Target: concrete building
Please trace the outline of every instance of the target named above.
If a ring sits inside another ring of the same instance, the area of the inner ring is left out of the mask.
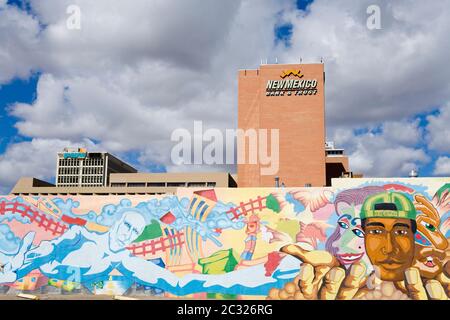
[[[326,185],[331,187],[333,178],[348,177],[353,177],[353,173],[349,169],[349,164],[348,157],[344,153],[344,149],[336,148],[333,141],[327,141],[325,144],[325,152],[326,156],[325,158],[326,164],[325,162],[326,168]]]
[[[105,187],[109,185],[109,178],[112,173],[137,173],[136,169],[112,155],[106,152],[88,152],[83,148],[65,148],[63,152],[57,153],[56,183],[56,187]]]
[[[277,174],[271,175],[261,175],[261,164],[238,164],[238,187],[271,187],[275,185],[275,180],[278,176],[280,183],[290,187],[298,187],[309,186],[320,187],[331,184],[331,178],[339,176],[349,171],[347,158],[340,149],[326,150],[325,131],[325,73],[323,64],[276,64],[272,65],[262,65],[256,70],[240,70],[238,77],[238,128],[243,130],[256,129],[279,129],[279,170]]]
[[[138,194],[143,195],[170,194],[175,194],[178,187],[203,187],[207,188],[220,187],[237,187],[236,181],[230,173],[215,172],[211,173],[111,173],[109,176],[110,183],[106,186],[56,186],[50,183],[34,178],[27,177],[21,178],[12,189],[11,194],[18,195],[126,195],[134,195]]]

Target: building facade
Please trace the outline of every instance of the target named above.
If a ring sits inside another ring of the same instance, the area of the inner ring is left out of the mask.
[[[111,173],[109,176],[109,184],[106,186],[56,186],[50,183],[34,178],[28,177],[20,178],[10,193],[16,195],[34,196],[41,195],[124,195],[150,195],[175,194],[178,188],[183,187],[202,188],[234,188],[238,186],[232,174],[221,172],[211,172],[207,173]]]
[[[271,175],[263,175],[260,162],[252,165],[246,157],[245,163],[238,163],[237,171],[239,187],[272,187],[278,177],[281,185],[302,187],[307,186],[321,187],[331,183],[331,176],[336,177],[337,171],[332,174],[327,178],[327,165],[328,161],[335,170],[341,161],[341,172],[348,171],[348,161],[343,154],[328,158],[325,148],[325,80],[324,64],[284,64],[262,65],[256,70],[240,70],[238,77],[238,128],[244,130],[258,129],[279,130],[279,168],[278,173]],[[246,146],[245,153],[250,151]]]
[[[109,185],[109,176],[113,173],[137,173],[136,169],[111,154],[104,152],[88,152],[83,148],[65,148],[63,152],[57,153],[56,184],[57,187],[105,187]]]

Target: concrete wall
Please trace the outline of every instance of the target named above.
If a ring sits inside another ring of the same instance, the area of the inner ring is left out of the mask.
[[[362,181],[348,179],[347,185],[330,188],[237,188],[197,189],[179,188],[175,195],[155,196],[50,196],[46,197],[6,196],[0,198],[0,261],[3,266],[0,275],[0,287],[4,294],[20,291],[33,292],[57,292],[68,291],[92,294],[162,295],[168,297],[188,297],[222,299],[273,298],[288,299],[300,298],[299,289],[293,282],[300,269],[300,260],[279,251],[285,245],[293,244],[310,251],[320,250],[333,256],[347,272],[352,264],[349,259],[365,264],[367,276],[373,268],[365,252],[364,237],[357,236],[356,229],[360,229],[359,209],[366,196],[382,192],[401,192],[413,201],[415,195],[422,195],[439,214],[437,232],[443,237],[450,237],[450,198],[446,190],[450,190],[450,185],[439,179],[417,179]],[[341,209],[336,200],[346,198],[351,211]],[[347,230],[339,223],[345,214],[349,214]]]

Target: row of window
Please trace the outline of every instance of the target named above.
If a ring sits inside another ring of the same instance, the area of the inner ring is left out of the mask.
[[[344,154],[343,151],[339,150],[327,150],[326,153],[328,155],[342,155]]]
[[[61,175],[78,175],[79,173],[79,168],[77,167],[60,167],[58,170],[58,174]]]
[[[103,182],[103,176],[99,175],[101,176],[82,176],[82,184],[102,184]]]
[[[103,166],[105,161],[101,158],[95,159],[97,158],[91,159],[79,159],[69,158],[67,159],[59,159],[59,166],[66,167],[76,167],[81,166],[81,161],[83,165],[83,166],[87,167],[92,166]]]
[[[65,184],[78,184],[79,180],[79,176],[58,176],[58,180],[57,181],[58,185]]]
[[[82,171],[83,175],[88,174],[103,174],[103,167],[83,167]]]
[[[151,182],[147,183],[143,182],[131,182],[127,183],[111,183],[111,187],[214,187],[216,186],[216,182],[163,182]]]
[[[59,159],[59,166],[78,166],[80,165],[81,159],[69,158],[67,159]]]
[[[103,166],[104,164],[104,160],[101,158],[97,158],[99,159],[85,159],[83,163],[83,166]]]

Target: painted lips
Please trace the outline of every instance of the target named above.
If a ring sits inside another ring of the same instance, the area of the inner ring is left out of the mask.
[[[428,267],[433,268],[435,265],[433,257],[429,256],[428,256],[426,260],[427,261],[423,263]]]
[[[362,254],[338,254],[336,255],[338,260],[343,264],[352,264],[358,261],[363,257],[364,253],[360,253]]]

